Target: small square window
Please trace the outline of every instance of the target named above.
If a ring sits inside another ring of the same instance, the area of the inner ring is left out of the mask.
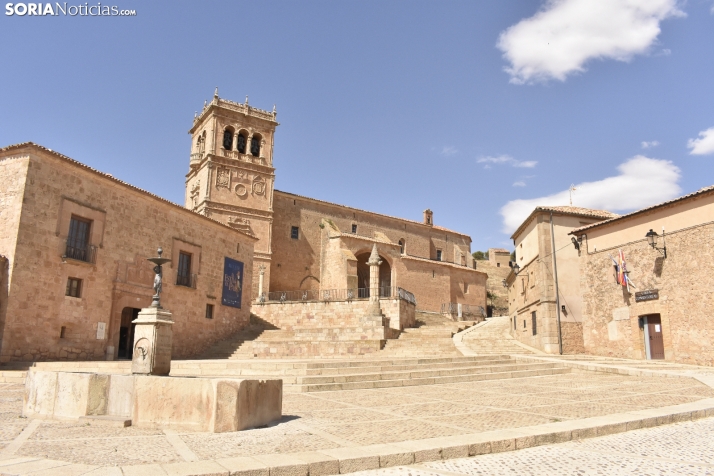
[[[213,315],[214,305],[212,304],[207,304],[206,307],[206,311],[205,315],[206,319],[213,319]]]
[[[80,279],[70,277],[67,282],[66,291],[66,296],[69,296],[79,298],[81,297],[82,280]]]
[[[437,250],[436,253],[436,259],[437,261],[441,261],[442,259],[442,250]]]
[[[465,282],[464,285],[464,294],[468,294],[469,290],[469,284]]]
[[[298,239],[299,237],[299,227],[295,226],[292,226],[291,229],[291,235],[290,235],[292,239]]]
[[[357,226],[356,224],[352,224],[352,233],[355,234],[357,233]]]

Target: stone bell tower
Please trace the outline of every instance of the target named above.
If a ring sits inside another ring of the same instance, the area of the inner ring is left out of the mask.
[[[203,110],[194,117],[193,125],[189,132],[192,137],[189,171],[186,177],[185,207],[260,238],[255,244],[253,296],[256,297],[260,266],[265,268],[264,283],[270,283],[269,275],[271,254],[271,233],[273,218],[273,196],[275,172],[273,165],[274,134],[277,125],[275,108],[270,112],[249,106],[247,97],[243,104],[219,98],[217,87],[212,100],[204,104]],[[266,285],[262,292],[269,292]]]

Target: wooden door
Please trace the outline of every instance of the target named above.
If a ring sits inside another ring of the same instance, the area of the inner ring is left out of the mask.
[[[664,359],[664,350],[662,332],[661,317],[658,315],[651,315],[647,316],[648,335],[649,339],[650,359]]]

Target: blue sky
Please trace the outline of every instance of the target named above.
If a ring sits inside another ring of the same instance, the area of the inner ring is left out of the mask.
[[[415,220],[427,206],[433,210],[435,223],[472,235],[474,250],[510,245],[508,232],[537,204],[568,204],[568,187],[576,183],[572,204],[623,212],[652,204],[714,184],[714,2],[710,0],[671,0],[447,1],[181,2],[106,0],[102,4],[137,10],[135,17],[0,16],[0,146],[31,140],[181,204],[188,165],[192,117],[218,85],[221,97],[242,102],[247,94],[251,105],[268,110],[276,103],[279,125],[275,142],[276,189]]]

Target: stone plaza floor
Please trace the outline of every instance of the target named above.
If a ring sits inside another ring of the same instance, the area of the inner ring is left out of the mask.
[[[353,476],[421,476],[488,475],[606,475],[610,476],[625,475],[676,475],[701,476],[714,474],[714,417],[701,420],[674,424],[661,427],[642,429],[619,434],[564,443],[525,449],[515,452],[492,454],[412,465],[357,472]]]
[[[570,374],[514,379],[362,390],[284,394],[283,421],[270,427],[223,434],[174,432],[130,427],[120,428],[85,423],[22,419],[21,411],[24,386],[19,384],[0,384],[0,474],[3,460],[11,458],[39,458],[74,465],[72,474],[84,474],[102,467],[135,467],[163,464],[277,454],[308,452],[445,437],[455,437],[496,430],[512,429],[690,403],[714,397],[714,389],[692,378],[664,378],[575,371]],[[595,439],[558,446],[537,448],[504,454],[501,458],[536,467],[537,456],[526,455],[553,454],[557,460],[559,452],[577,451],[581,448],[598,448]],[[469,474],[495,474],[490,471],[457,467],[453,461],[430,463],[434,469]],[[710,441],[713,422],[708,420],[690,423],[708,428]],[[548,474],[545,466],[522,474]],[[489,465],[500,465],[499,455],[490,455]],[[668,426],[651,430],[667,433]],[[694,474],[703,474],[699,465]],[[573,474],[611,474],[606,472]],[[115,474],[95,472],[91,474]]]

